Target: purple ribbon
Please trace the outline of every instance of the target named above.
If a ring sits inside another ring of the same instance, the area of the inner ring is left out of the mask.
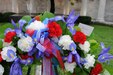
[[[47,57],[43,57],[43,71],[42,75],[53,75],[53,71],[52,73],[53,69],[52,71],[52,65],[51,60],[46,58]]]
[[[46,48],[42,45],[39,43],[38,43],[36,47],[38,49],[40,50],[38,51],[45,52]]]
[[[10,74],[8,75],[22,75],[22,69],[20,63],[20,59],[18,57],[13,64],[11,66],[10,70]]]

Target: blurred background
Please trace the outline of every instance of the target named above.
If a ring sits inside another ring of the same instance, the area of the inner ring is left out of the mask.
[[[97,21],[102,22],[109,23],[113,24],[110,22],[113,22],[113,0],[0,0],[0,13],[12,12],[20,15],[30,14],[31,15],[44,12],[45,11],[50,11],[56,14],[59,14],[68,15],[71,10],[74,9],[75,9],[77,15],[78,13],[82,16],[89,16],[91,17],[93,21]]]

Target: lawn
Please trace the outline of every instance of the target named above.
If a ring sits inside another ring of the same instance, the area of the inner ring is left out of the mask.
[[[105,46],[108,47],[110,46],[111,48],[110,53],[113,54],[113,27],[100,25],[91,25],[95,27],[93,34],[94,34],[94,39],[98,41],[99,42],[104,42]],[[110,64],[104,64],[104,66],[112,75],[113,73],[113,59],[112,61],[111,59]],[[96,50],[96,52],[97,52],[97,51]]]
[[[111,46],[111,48],[110,53],[113,54],[113,27],[101,25],[99,24],[100,25],[93,24],[92,26],[95,28],[93,32],[93,38],[99,42],[104,42],[106,47]],[[8,23],[0,23],[0,38],[4,38],[2,36],[4,35],[2,34],[7,27],[11,27],[12,29],[12,25]],[[110,64],[105,64],[103,65],[112,75],[113,71],[112,68],[113,70],[113,59],[112,61],[111,59]],[[100,48],[99,51],[92,51],[96,54],[99,54],[96,52],[100,52]]]

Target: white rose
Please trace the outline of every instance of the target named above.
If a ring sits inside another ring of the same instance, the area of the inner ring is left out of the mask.
[[[90,43],[87,41],[86,40],[84,44],[79,44],[79,47],[86,53],[88,53],[90,50]]]
[[[8,61],[6,62],[11,62],[15,60],[17,58],[16,53],[16,48],[12,46],[7,46],[9,47],[4,47],[1,52],[2,59]]]
[[[63,46],[64,51],[65,50],[69,50],[69,48],[70,44],[74,41],[72,41],[70,36],[68,35],[63,35],[62,37],[61,35],[59,42],[58,40],[58,45],[61,46]]]
[[[91,54],[87,54],[87,55],[86,59],[85,57],[86,63],[84,63],[85,68],[88,69],[91,67],[94,67],[95,60],[94,57],[96,56],[92,55],[91,57]]]
[[[30,29],[35,30],[45,29],[46,27],[46,25],[45,25],[40,21],[35,20],[35,21],[31,23],[31,24],[26,27],[26,29]]]
[[[27,52],[31,51],[34,45],[33,41],[31,37],[27,36],[28,37],[24,37],[20,39],[19,38],[18,44],[18,48],[25,52]]]
[[[0,75],[3,75],[4,71],[4,67],[0,64]]]
[[[65,62],[64,64],[66,71],[70,71],[72,74],[74,71],[75,66],[76,68],[76,63],[75,62],[71,63]]]

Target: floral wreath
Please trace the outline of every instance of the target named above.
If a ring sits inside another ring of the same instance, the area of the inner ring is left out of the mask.
[[[24,18],[20,19],[18,23],[15,23],[12,19],[11,22],[14,27],[14,29],[8,28],[6,29],[4,34],[5,36],[3,40],[3,47],[1,51],[0,52],[0,62],[6,61],[7,62],[12,62],[9,75],[22,75],[22,70],[21,65],[29,65],[33,64],[35,60],[39,60],[38,63],[39,61],[42,65],[41,73],[44,75],[56,75],[59,71],[59,75],[62,71],[64,75],[68,72],[71,73],[68,75],[73,75],[77,74],[84,75],[97,75],[102,73],[103,71],[102,65],[101,63],[108,61],[113,58],[113,56],[107,52],[110,50],[110,47],[106,48],[104,45],[104,43],[101,43],[102,50],[97,59],[96,59],[95,55],[91,55],[90,52],[93,46],[99,44],[94,40],[87,40],[88,37],[83,33],[79,27],[75,27],[75,23],[79,16],[80,15],[75,15],[75,10],[71,11],[68,17],[60,16],[54,16],[54,14],[47,12],[46,12],[43,14],[41,14],[31,19],[27,20]],[[0,74],[3,74],[4,70],[3,66],[1,64],[0,66]],[[80,72],[77,72],[76,68],[80,70]]]

